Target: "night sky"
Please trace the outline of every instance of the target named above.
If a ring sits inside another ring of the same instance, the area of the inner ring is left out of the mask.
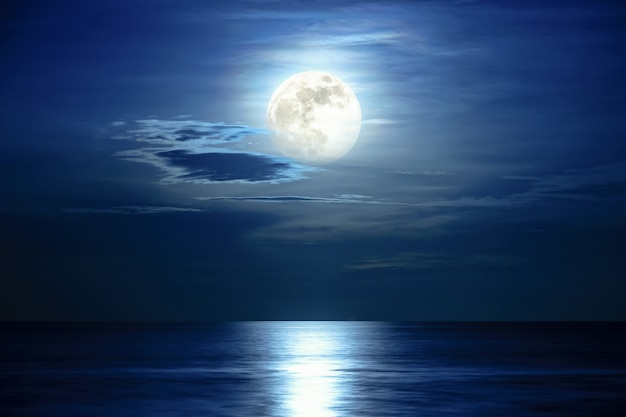
[[[352,1],[59,1],[10,2],[0,8],[0,320],[284,320],[317,319],[396,320],[626,320],[626,8],[618,2],[468,1],[374,2]],[[289,76],[307,70],[327,71],[348,83],[360,101],[364,119],[359,140],[349,154],[333,164],[313,167],[286,158],[273,146],[264,116],[272,92]]]

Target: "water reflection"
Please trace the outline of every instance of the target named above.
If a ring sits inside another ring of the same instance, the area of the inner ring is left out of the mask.
[[[286,335],[284,369],[286,373],[287,392],[286,397],[286,407],[290,415],[301,417],[332,417],[336,415],[333,409],[340,394],[339,374],[341,367],[341,358],[339,354],[342,340],[325,326],[319,324],[293,330]]]
[[[349,372],[354,366],[355,333],[356,327],[333,322],[270,323],[263,334],[256,333],[255,338],[267,347],[269,366],[277,373],[276,378],[271,378],[270,396],[277,400],[273,415],[280,416],[307,417],[332,417],[342,415],[342,405],[349,401],[354,382]]]
[[[614,335],[625,333],[624,324],[442,324],[433,325],[350,322],[258,322],[200,326],[140,325],[4,327],[6,336],[0,350],[0,382],[5,382],[0,392],[1,416],[63,417],[160,416],[262,417],[333,416],[501,416],[514,417],[534,415],[569,416],[624,416],[626,384],[626,343]]]

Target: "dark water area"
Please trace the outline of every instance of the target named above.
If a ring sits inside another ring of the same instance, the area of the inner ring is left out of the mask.
[[[626,416],[626,323],[446,323],[438,324],[371,322],[243,322],[215,324],[1,324],[0,365],[0,416],[119,416],[382,416]]]

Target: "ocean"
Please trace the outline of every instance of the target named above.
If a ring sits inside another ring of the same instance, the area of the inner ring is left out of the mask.
[[[432,323],[358,322],[286,322],[243,322],[204,324],[150,324],[134,323],[66,324],[3,323],[0,352],[0,417],[27,416],[65,417],[136,416],[303,416],[328,417],[339,416],[594,416],[626,416],[626,323]]]

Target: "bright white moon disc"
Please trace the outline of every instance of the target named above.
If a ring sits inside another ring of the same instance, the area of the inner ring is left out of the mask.
[[[311,165],[320,165],[335,161],[347,154],[358,139],[361,126],[361,109],[357,98],[348,85],[336,77],[324,72],[308,71],[293,75],[282,83],[272,95],[267,110],[267,121],[274,143],[283,153],[292,158]]]

